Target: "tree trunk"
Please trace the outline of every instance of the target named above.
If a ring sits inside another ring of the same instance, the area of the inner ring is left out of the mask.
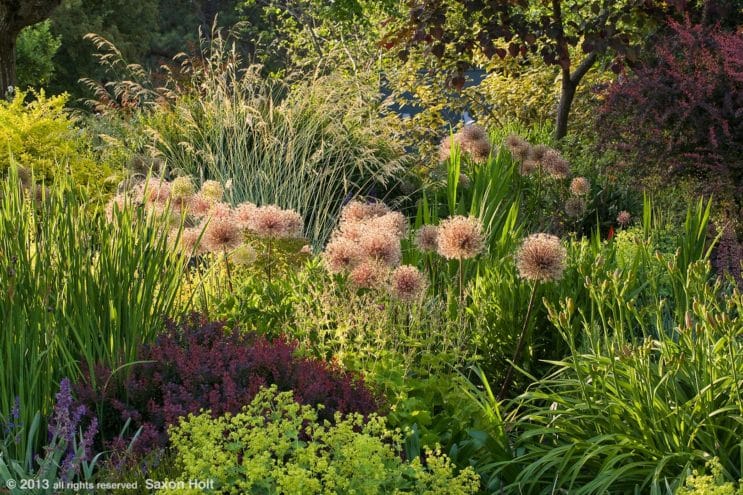
[[[569,68],[562,68],[562,85],[560,98],[557,115],[555,137],[559,140],[567,135],[569,113],[578,87],[582,79],[597,60],[597,55],[595,52],[588,55],[571,75]]]
[[[563,69],[562,84],[561,93],[557,112],[557,116],[555,136],[558,140],[561,139],[567,135],[568,125],[568,119],[570,110],[577,88],[577,84],[574,84],[570,75],[569,70]]]
[[[5,97],[9,86],[15,86],[16,76],[16,71],[15,50],[17,33],[13,33],[3,30],[0,34],[0,99]]]

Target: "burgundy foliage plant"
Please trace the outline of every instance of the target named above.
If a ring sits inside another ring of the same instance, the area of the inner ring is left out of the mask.
[[[270,341],[259,335],[228,328],[224,323],[207,321],[198,315],[192,315],[180,325],[169,324],[167,331],[153,344],[142,348],[138,357],[139,362],[112,374],[110,369],[97,367],[93,381],[89,377],[76,388],[78,399],[98,416],[103,440],[110,445],[124,446],[129,442],[115,441],[127,419],[131,420],[128,434],[133,435],[141,426],[141,431],[133,446],[133,452],[142,454],[167,445],[167,427],[176,423],[181,416],[209,409],[214,416],[238,412],[251,401],[261,387],[276,384],[280,391],[294,390],[295,399],[300,403],[313,405],[324,404],[320,418],[332,420],[336,411],[343,413],[356,412],[368,414],[377,410],[379,404],[361,378],[322,361],[295,356],[296,343],[282,338]]]
[[[600,117],[611,144],[635,157],[648,157],[663,168],[662,172],[688,170],[699,172],[713,172],[720,180],[731,181],[739,188],[743,185],[743,57],[743,31],[724,31],[719,25],[711,26],[692,23],[688,18],[682,22],[668,20],[670,31],[655,47],[656,58],[635,68],[634,73],[620,79],[608,92]]]

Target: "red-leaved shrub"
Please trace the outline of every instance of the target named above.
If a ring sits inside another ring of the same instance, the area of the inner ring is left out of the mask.
[[[743,32],[724,31],[718,25],[708,26],[692,23],[688,18],[682,22],[668,20],[670,32],[654,46],[655,57],[623,77],[609,88],[599,119],[608,143],[631,155],[638,166],[651,162],[664,168],[663,172],[687,169],[713,172],[715,177],[732,182],[739,187],[743,184],[743,137]]]
[[[167,427],[178,422],[179,417],[209,409],[214,416],[228,412],[236,413],[249,403],[261,387],[276,384],[280,391],[294,390],[295,399],[300,403],[313,405],[322,404],[321,419],[332,420],[336,411],[343,413],[356,412],[368,414],[377,410],[378,402],[359,376],[322,361],[295,356],[296,343],[281,338],[270,341],[261,336],[227,328],[224,323],[207,321],[198,315],[192,315],[180,325],[171,324],[154,344],[141,348],[137,363],[113,374],[105,366],[95,369],[95,387],[88,376],[75,388],[78,400],[98,416],[101,434],[110,447],[127,419],[131,419],[129,436],[142,427],[133,450],[142,454],[167,444]],[[112,444],[120,447],[129,442],[118,440]]]

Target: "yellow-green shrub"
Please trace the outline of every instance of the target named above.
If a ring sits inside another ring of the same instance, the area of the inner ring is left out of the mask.
[[[49,183],[66,174],[71,175],[75,185],[92,187],[96,192],[100,192],[100,187],[111,172],[107,166],[96,163],[81,130],[76,128],[73,121],[64,107],[68,99],[66,94],[48,97],[41,91],[35,94],[33,101],[27,102],[28,93],[18,92],[11,101],[0,101],[0,172],[5,172],[12,160],[27,168],[32,169],[37,180]]]
[[[725,481],[722,467],[716,457],[706,463],[705,468],[711,473],[706,475],[700,473],[695,469],[692,475],[688,476],[684,486],[676,492],[679,495],[743,495],[743,481],[736,490],[735,483]]]
[[[295,403],[291,392],[278,393],[273,387],[260,391],[250,405],[237,415],[212,418],[210,414],[191,415],[170,431],[171,442],[182,471],[180,479],[214,480],[214,487],[218,493],[262,494],[267,493],[302,494],[393,494],[397,493],[438,494],[460,494],[477,493],[480,478],[469,467],[457,475],[450,459],[437,451],[427,451],[425,467],[418,458],[406,463],[401,457],[403,439],[400,431],[389,431],[383,418],[373,415],[366,420],[360,415],[336,416],[334,425],[319,423],[317,409]],[[201,493],[178,488],[174,490],[166,489],[162,493]]]

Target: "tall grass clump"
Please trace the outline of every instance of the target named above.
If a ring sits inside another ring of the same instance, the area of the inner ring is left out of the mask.
[[[370,88],[350,91],[347,82],[334,75],[292,84],[262,78],[260,66],[244,67],[235,49],[215,31],[209,42],[202,40],[202,55],[197,59],[183,59],[182,72],[190,77],[190,88],[181,92],[167,111],[152,114],[151,125],[156,151],[164,157],[169,167],[205,180],[232,181],[226,196],[231,203],[251,202],[259,205],[272,204],[298,211],[305,219],[305,235],[317,246],[327,239],[344,200],[359,193],[377,193],[401,168],[402,151],[382,125]]]
[[[163,324],[163,317],[171,312],[177,297],[184,267],[184,257],[168,245],[169,222],[156,215],[146,215],[142,208],[115,208],[110,222],[103,216],[91,216],[81,197],[67,188],[37,190],[33,197],[21,184],[14,167],[0,188],[0,363],[0,417],[8,421],[17,399],[22,416],[15,422],[30,426],[37,411],[45,418],[50,414],[55,392],[62,377],[78,377],[83,366],[91,370],[96,363],[104,363],[113,370],[132,362],[138,346],[153,339]],[[19,452],[26,451],[24,438],[18,445]]]
[[[578,494],[599,493],[674,493],[694,469],[716,456],[727,479],[738,480],[743,464],[743,326],[739,323],[743,309],[743,297],[736,291],[729,293],[719,284],[708,283],[709,266],[701,260],[691,264],[685,276],[678,274],[680,260],[665,264],[671,278],[684,279],[683,297],[691,303],[683,317],[663,309],[668,301],[662,296],[642,307],[635,306],[634,299],[620,296],[614,301],[605,290],[589,286],[594,282],[587,278],[590,311],[578,307],[570,297],[549,307],[550,319],[571,350],[564,359],[551,362],[556,368],[517,398],[519,415],[512,428],[518,432],[511,449],[518,455],[512,460],[491,466],[504,475],[506,468],[517,474],[510,481],[510,488],[518,486],[522,493],[553,493],[556,489]],[[622,287],[620,270],[599,284],[605,288]],[[634,337],[626,329],[641,329],[642,334]],[[648,315],[657,315],[654,324],[648,324]]]

